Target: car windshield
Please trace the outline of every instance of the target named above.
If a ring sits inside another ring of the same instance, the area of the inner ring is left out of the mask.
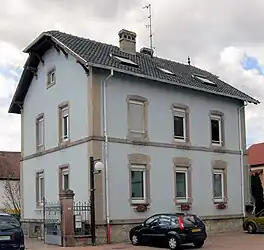
[[[8,228],[19,228],[20,226],[20,222],[19,224],[18,220],[11,216],[5,215],[1,215],[0,218],[0,227],[1,229]]]

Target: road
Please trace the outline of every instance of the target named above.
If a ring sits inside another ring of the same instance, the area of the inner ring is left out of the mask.
[[[252,235],[241,233],[224,233],[216,235],[209,236],[207,241],[202,249],[207,250],[237,250],[235,249],[244,250],[252,249],[257,250],[263,250],[264,242],[264,234]],[[83,250],[87,249],[96,250],[141,250],[145,249],[152,250],[158,250],[159,248],[152,247],[140,246],[135,247],[127,243],[123,243],[121,244],[101,245],[93,247],[92,246],[86,247],[82,247],[66,248],[65,249],[69,250]],[[60,250],[64,249],[62,247],[48,246],[38,241],[33,240],[29,240],[25,243],[28,250]],[[194,247],[190,246],[183,246],[181,250],[195,249]]]

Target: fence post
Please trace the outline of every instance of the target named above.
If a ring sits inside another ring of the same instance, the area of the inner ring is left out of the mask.
[[[74,213],[73,209],[74,203],[74,195],[75,195],[73,191],[68,189],[68,190],[63,191],[59,194],[62,212],[61,221],[62,238],[63,246],[66,247],[70,247],[75,245],[74,232]]]

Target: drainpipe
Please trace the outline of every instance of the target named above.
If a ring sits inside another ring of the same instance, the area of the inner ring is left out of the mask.
[[[109,206],[109,187],[108,168],[108,140],[107,121],[107,95],[106,91],[107,87],[107,81],[112,77],[114,73],[113,69],[111,69],[111,71],[110,75],[107,76],[103,83],[103,121],[104,139],[105,137],[104,144],[104,155],[105,175],[105,193],[106,213],[107,233],[107,243],[110,244],[111,242],[111,232],[110,225]]]
[[[241,132],[241,126],[242,128],[241,119],[241,110],[249,104],[246,102],[241,107],[240,106],[238,110],[239,128],[238,126],[239,132],[239,142],[240,158],[241,182],[241,187],[242,185],[241,191],[242,189],[241,194],[242,212],[244,219],[245,217],[245,198],[244,175],[244,159],[243,154],[244,154],[242,145]]]

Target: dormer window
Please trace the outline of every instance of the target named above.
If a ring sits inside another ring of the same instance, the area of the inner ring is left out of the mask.
[[[166,69],[158,67],[158,69],[167,74],[174,75],[174,73]]]
[[[55,85],[56,81],[55,67],[54,67],[48,71],[47,76],[47,88],[51,87],[51,86]]]
[[[138,64],[127,58],[122,57],[110,54],[111,57],[117,60],[121,63],[127,65],[137,67],[138,65]]]
[[[207,84],[211,85],[216,86],[216,83],[213,82],[204,76],[202,75],[195,75],[197,74],[193,75],[193,78],[197,79],[197,80],[206,84]]]

